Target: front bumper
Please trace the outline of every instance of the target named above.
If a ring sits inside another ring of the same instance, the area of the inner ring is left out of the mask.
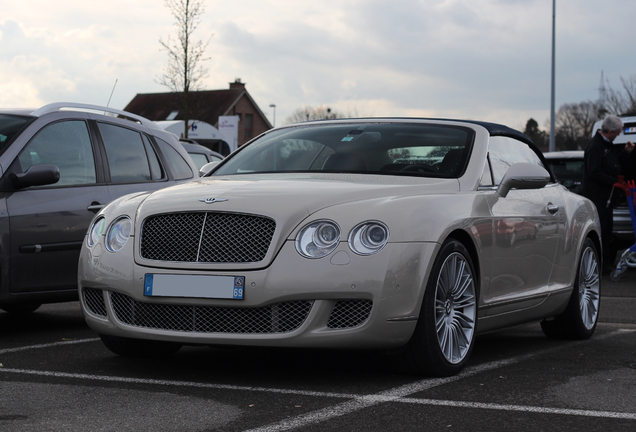
[[[352,253],[344,242],[330,256],[320,259],[305,259],[296,252],[293,241],[286,242],[270,266],[262,269],[230,272],[193,265],[191,269],[166,269],[141,266],[132,261],[132,241],[117,254],[83,247],[79,267],[80,302],[87,322],[97,333],[123,337],[170,341],[188,344],[207,344],[302,347],[357,348],[394,348],[406,344],[414,331],[430,267],[439,246],[435,243],[389,243],[380,253],[370,256],[359,256]],[[245,276],[245,294],[243,300],[144,296],[144,278],[147,273],[158,274],[200,274]]]

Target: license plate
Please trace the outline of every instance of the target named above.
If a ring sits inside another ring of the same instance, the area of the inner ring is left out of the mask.
[[[154,274],[145,274],[144,296],[178,297],[201,298],[228,299],[243,299],[245,278],[240,276],[196,275]]]
[[[628,127],[624,129],[624,134],[632,134],[636,133],[636,127]]]

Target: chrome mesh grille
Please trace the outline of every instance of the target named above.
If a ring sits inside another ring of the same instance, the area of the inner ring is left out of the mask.
[[[244,214],[203,212],[195,213],[177,213],[156,215],[147,218],[142,225],[140,254],[142,258],[152,260],[178,262],[238,263],[260,262],[265,258],[275,230],[275,221],[268,218]]]
[[[362,325],[369,317],[372,307],[372,300],[340,300],[335,302],[334,307],[331,313],[328,323],[328,327],[334,329],[350,328]]]
[[[283,302],[258,308],[218,307],[157,304],[139,302],[128,296],[118,293],[111,293],[110,297],[115,314],[118,320],[129,325],[146,328],[199,333],[257,333],[264,334],[292,332],[301,326],[307,317],[313,305],[313,301],[297,301]]]
[[[86,306],[89,310],[93,314],[106,317],[107,313],[104,299],[102,290],[90,288],[84,288],[83,291],[84,302]]]

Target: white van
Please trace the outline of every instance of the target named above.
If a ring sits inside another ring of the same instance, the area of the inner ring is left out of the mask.
[[[624,124],[624,128],[620,135],[618,135],[614,141],[615,146],[619,144],[624,145],[627,141],[636,142],[636,116],[630,116],[628,117],[620,117]],[[599,120],[594,124],[592,132],[592,138],[596,133],[597,131],[601,129],[601,127],[603,120]]]

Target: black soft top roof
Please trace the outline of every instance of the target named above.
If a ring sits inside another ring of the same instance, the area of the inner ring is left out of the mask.
[[[463,122],[475,124],[479,125],[487,129],[491,136],[504,136],[514,138],[534,146],[533,141],[527,136],[521,132],[501,124],[480,121],[466,120],[457,120]]]

